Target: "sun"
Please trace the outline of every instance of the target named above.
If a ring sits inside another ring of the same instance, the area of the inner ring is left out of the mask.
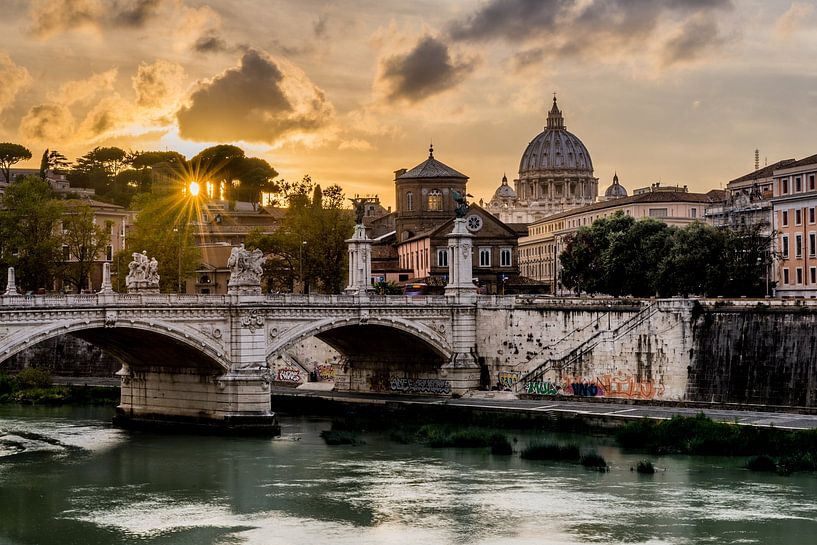
[[[194,181],[191,181],[188,186],[188,190],[191,196],[195,197],[199,195],[200,190],[200,186],[198,182]]]

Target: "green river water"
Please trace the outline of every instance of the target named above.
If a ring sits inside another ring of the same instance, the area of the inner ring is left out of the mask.
[[[318,433],[331,427],[329,421],[282,416],[283,437],[273,439],[208,437],[128,432],[110,427],[111,408],[40,408],[0,405],[0,544],[273,544],[486,544],[617,543],[682,544],[714,543],[817,544],[817,475],[799,473],[789,477],[752,473],[740,468],[741,459],[670,456],[651,458],[661,470],[653,476],[643,476],[629,470],[644,454],[622,452],[609,437],[566,436],[532,432],[514,433],[517,451],[530,440],[550,438],[575,441],[604,455],[612,467],[603,474],[565,463],[528,461],[512,456],[492,456],[487,450],[441,449],[393,443],[384,435],[364,434],[365,446],[326,446]]]

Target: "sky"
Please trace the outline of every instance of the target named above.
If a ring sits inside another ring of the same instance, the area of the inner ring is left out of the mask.
[[[515,179],[523,150],[543,128],[555,92],[567,126],[588,147],[601,192],[616,173],[629,190],[654,183],[686,185],[693,191],[707,191],[753,170],[756,147],[763,163],[817,154],[817,0],[376,0],[338,1],[292,0],[0,0],[0,140],[20,143],[32,150],[34,167],[45,148],[56,149],[73,160],[97,146],[117,146],[129,150],[177,150],[189,157],[216,143],[238,144],[251,156],[263,157],[288,181],[308,174],[321,185],[340,184],[347,194],[379,194],[384,205],[394,205],[393,171],[423,162],[433,141],[436,158],[469,176],[469,193],[488,201],[504,175]]]

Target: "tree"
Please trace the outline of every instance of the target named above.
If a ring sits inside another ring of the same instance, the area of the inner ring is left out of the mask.
[[[246,157],[244,150],[236,146],[222,144],[204,149],[190,160],[190,168],[192,175],[202,180],[212,180],[224,188],[226,200],[243,200],[254,203],[260,202],[261,192],[273,193],[279,190],[274,178],[279,174],[265,159]]]
[[[278,230],[273,234],[265,235],[255,232],[248,237],[246,243],[248,247],[256,247],[270,255],[265,270],[265,278],[268,289],[293,291],[297,280],[303,280],[304,292],[313,288],[328,293],[338,293],[343,289],[346,271],[347,250],[345,240],[350,237],[354,227],[351,212],[340,207],[344,201],[342,190],[337,186],[330,186],[324,194],[308,175],[300,181],[293,183],[281,182],[282,193],[278,197],[290,204]]]
[[[89,287],[89,275],[98,256],[104,252],[110,241],[110,223],[104,226],[94,224],[94,212],[91,207],[83,203],[69,203],[69,209],[63,220],[63,230],[62,243],[67,260],[64,264],[63,277],[79,291]]]
[[[0,144],[0,167],[6,183],[10,183],[10,168],[15,164],[22,160],[26,160],[31,159],[32,155],[30,150],[19,144],[5,142]]]
[[[15,266],[20,287],[24,290],[33,290],[52,287],[57,267],[57,263],[61,261],[61,240],[55,233],[61,217],[62,209],[61,203],[53,198],[53,192],[49,184],[37,176],[29,176],[8,187],[3,197],[0,212],[0,258],[5,266]]]
[[[60,172],[71,164],[66,157],[56,150],[50,150],[46,149],[42,155],[40,167],[40,177],[45,179],[48,171],[52,170],[56,172]]]
[[[77,159],[75,167],[69,174],[69,181],[74,185],[81,187],[92,187],[99,195],[105,195],[110,192],[113,181],[120,171],[127,166],[127,152],[117,147],[96,147],[85,155]]]
[[[160,288],[162,292],[175,292],[183,278],[193,275],[201,260],[199,249],[195,246],[194,235],[190,228],[195,212],[188,202],[181,200],[174,194],[143,193],[136,196],[133,201],[133,207],[139,211],[127,242],[127,248],[124,256],[118,255],[116,260],[117,264],[118,282],[126,275],[131,253],[145,251],[159,262]]]

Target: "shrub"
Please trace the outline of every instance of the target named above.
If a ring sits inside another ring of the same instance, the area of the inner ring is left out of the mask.
[[[655,474],[655,468],[651,461],[647,460],[640,460],[636,466],[636,472],[642,474]]]
[[[341,430],[325,430],[320,433],[320,437],[323,438],[327,445],[354,445],[363,444],[363,442],[359,441],[355,433]]]
[[[48,388],[51,384],[51,378],[48,371],[41,369],[28,367],[22,370],[17,374],[16,379],[19,389],[44,388]]]
[[[761,471],[772,472],[777,471],[777,464],[774,459],[766,455],[758,455],[760,456],[755,456],[748,459],[745,465],[746,468],[752,471]]]
[[[603,457],[594,451],[590,451],[582,456],[580,460],[581,465],[587,468],[596,469],[604,471],[608,470],[608,465]]]
[[[492,435],[490,439],[491,453],[495,455],[510,455],[514,452],[511,443],[505,435],[497,433]]]
[[[534,443],[523,449],[520,455],[522,459],[541,460],[557,460],[576,461],[580,459],[580,452],[578,446],[571,444],[563,445],[548,443]]]

